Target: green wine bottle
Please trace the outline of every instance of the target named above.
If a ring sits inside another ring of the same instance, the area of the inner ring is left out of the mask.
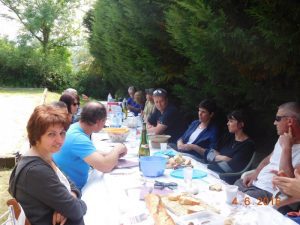
[[[150,151],[149,146],[147,140],[147,135],[146,124],[144,121],[143,125],[141,137],[141,143],[140,143],[138,155],[139,157],[144,156],[148,156],[150,155]]]

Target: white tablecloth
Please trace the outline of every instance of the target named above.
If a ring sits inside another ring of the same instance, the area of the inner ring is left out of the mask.
[[[172,170],[165,170],[164,176],[155,179],[142,177],[137,167],[129,169],[118,169],[108,173],[104,174],[96,170],[91,170],[89,176],[88,182],[84,187],[82,191],[82,198],[86,203],[88,208],[87,213],[84,218],[86,225],[100,225],[141,224],[148,225],[153,224],[151,218],[149,218],[140,223],[136,223],[139,218],[134,216],[147,214],[147,210],[144,202],[139,200],[140,196],[140,188],[143,186],[153,186],[154,180],[168,182],[172,181],[178,183],[178,191],[185,191],[185,185],[183,180],[174,178],[169,175]],[[256,224],[261,225],[269,224],[276,225],[297,224],[285,217],[269,206],[258,206],[256,200],[252,200],[252,204],[245,206],[241,198],[239,206],[233,206],[225,203],[225,191],[217,192],[209,191],[208,187],[212,184],[221,183],[224,191],[225,184],[218,176],[211,171],[207,170],[206,166],[193,160],[191,161],[195,168],[207,172],[208,176],[201,179],[193,179],[193,186],[197,188],[199,192],[198,197],[208,202],[222,211],[219,217],[206,224],[224,224],[224,219],[233,213],[239,222],[234,224],[252,225]],[[114,145],[108,139],[107,135],[103,133],[93,134],[93,140],[97,149],[103,152],[110,151]],[[133,133],[128,137],[128,141],[125,143],[129,150],[128,154],[125,158],[132,160],[137,160],[138,143]],[[181,224],[188,224],[182,222],[181,218],[174,217]],[[156,152],[152,148],[151,153]]]

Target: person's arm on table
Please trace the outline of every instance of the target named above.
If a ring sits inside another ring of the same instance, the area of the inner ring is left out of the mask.
[[[215,160],[216,162],[221,161],[226,161],[227,162],[231,160],[232,158],[229,157],[224,155],[218,154],[216,154]],[[215,152],[217,152],[216,150]]]
[[[246,175],[243,180],[244,185],[248,186],[248,187],[252,185],[253,181],[255,181],[256,180],[258,175],[263,168],[270,162],[270,158],[272,154],[272,153],[264,159],[258,166],[253,173]]]
[[[205,151],[207,150],[195,144],[183,144],[181,149],[187,151],[192,151],[192,150],[197,152],[198,153],[203,156]]]
[[[106,154],[105,155],[98,152],[97,151],[84,158],[85,162],[87,163],[94,168],[102,172],[109,172],[117,165],[118,161],[119,158],[124,156],[127,152],[127,150],[126,146],[122,144],[119,144],[114,147],[114,148],[110,153]]]
[[[148,134],[149,133],[153,133],[157,135],[161,134],[165,133],[164,132],[167,128],[167,126],[159,123],[158,122],[157,126],[154,126],[147,129]]]

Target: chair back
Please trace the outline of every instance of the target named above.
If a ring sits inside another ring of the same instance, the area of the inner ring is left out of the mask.
[[[0,224],[3,225],[17,225],[15,217],[14,211],[12,206],[9,206],[7,211],[6,211],[2,214],[0,216]]]
[[[16,223],[13,224],[18,225],[31,225],[31,224],[28,219],[27,219],[25,214],[24,211],[21,206],[17,201],[15,198],[7,200],[7,204],[8,206],[13,208],[14,215]]]
[[[244,169],[238,172],[228,173],[220,173],[219,175],[221,179],[224,178],[223,180],[224,180],[229,183],[231,183],[233,184],[236,180],[240,178],[243,173],[252,169],[252,165],[254,161],[256,154],[256,152],[253,152],[253,154],[250,160],[246,166],[245,165]]]

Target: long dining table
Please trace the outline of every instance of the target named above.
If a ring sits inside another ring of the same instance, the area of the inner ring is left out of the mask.
[[[184,192],[188,189],[183,179],[179,179],[171,176],[172,169],[165,169],[164,176],[153,178],[144,177],[139,170],[138,165],[126,169],[121,166],[108,173],[103,173],[94,169],[90,170],[88,181],[82,190],[82,198],[86,203],[88,208],[84,220],[86,225],[122,225],[130,224],[153,225],[154,223],[146,207],[145,201],[143,200],[144,194],[149,192],[161,194],[167,194],[172,192],[168,187],[161,190],[152,189],[155,181],[168,182],[174,182],[178,184],[178,188],[173,191],[175,192]],[[196,196],[209,204],[213,207],[219,209],[219,214],[205,211],[185,216],[177,216],[170,211],[170,214],[178,225],[183,225],[194,224],[217,225],[221,224],[236,225],[240,224],[245,225],[263,225],[267,224],[276,225],[291,225],[296,223],[281,214],[270,205],[261,204],[255,199],[251,198],[239,193],[237,200],[237,204],[230,204],[226,203],[226,197],[225,188],[227,184],[219,178],[217,174],[209,170],[206,165],[194,160],[190,158],[192,164],[195,169],[205,172],[208,175],[200,179],[192,179],[192,186],[194,191],[198,192]],[[138,159],[139,136],[136,135],[136,129],[130,129],[130,133],[125,144],[128,149],[128,154],[123,158],[133,165],[137,165]],[[111,151],[115,144],[111,142],[105,132],[101,131],[92,135],[92,139],[98,151],[105,153]],[[222,191],[211,191],[209,187],[215,184],[221,185]],[[151,154],[155,154],[161,150],[150,148]],[[168,146],[167,150],[171,150]]]

